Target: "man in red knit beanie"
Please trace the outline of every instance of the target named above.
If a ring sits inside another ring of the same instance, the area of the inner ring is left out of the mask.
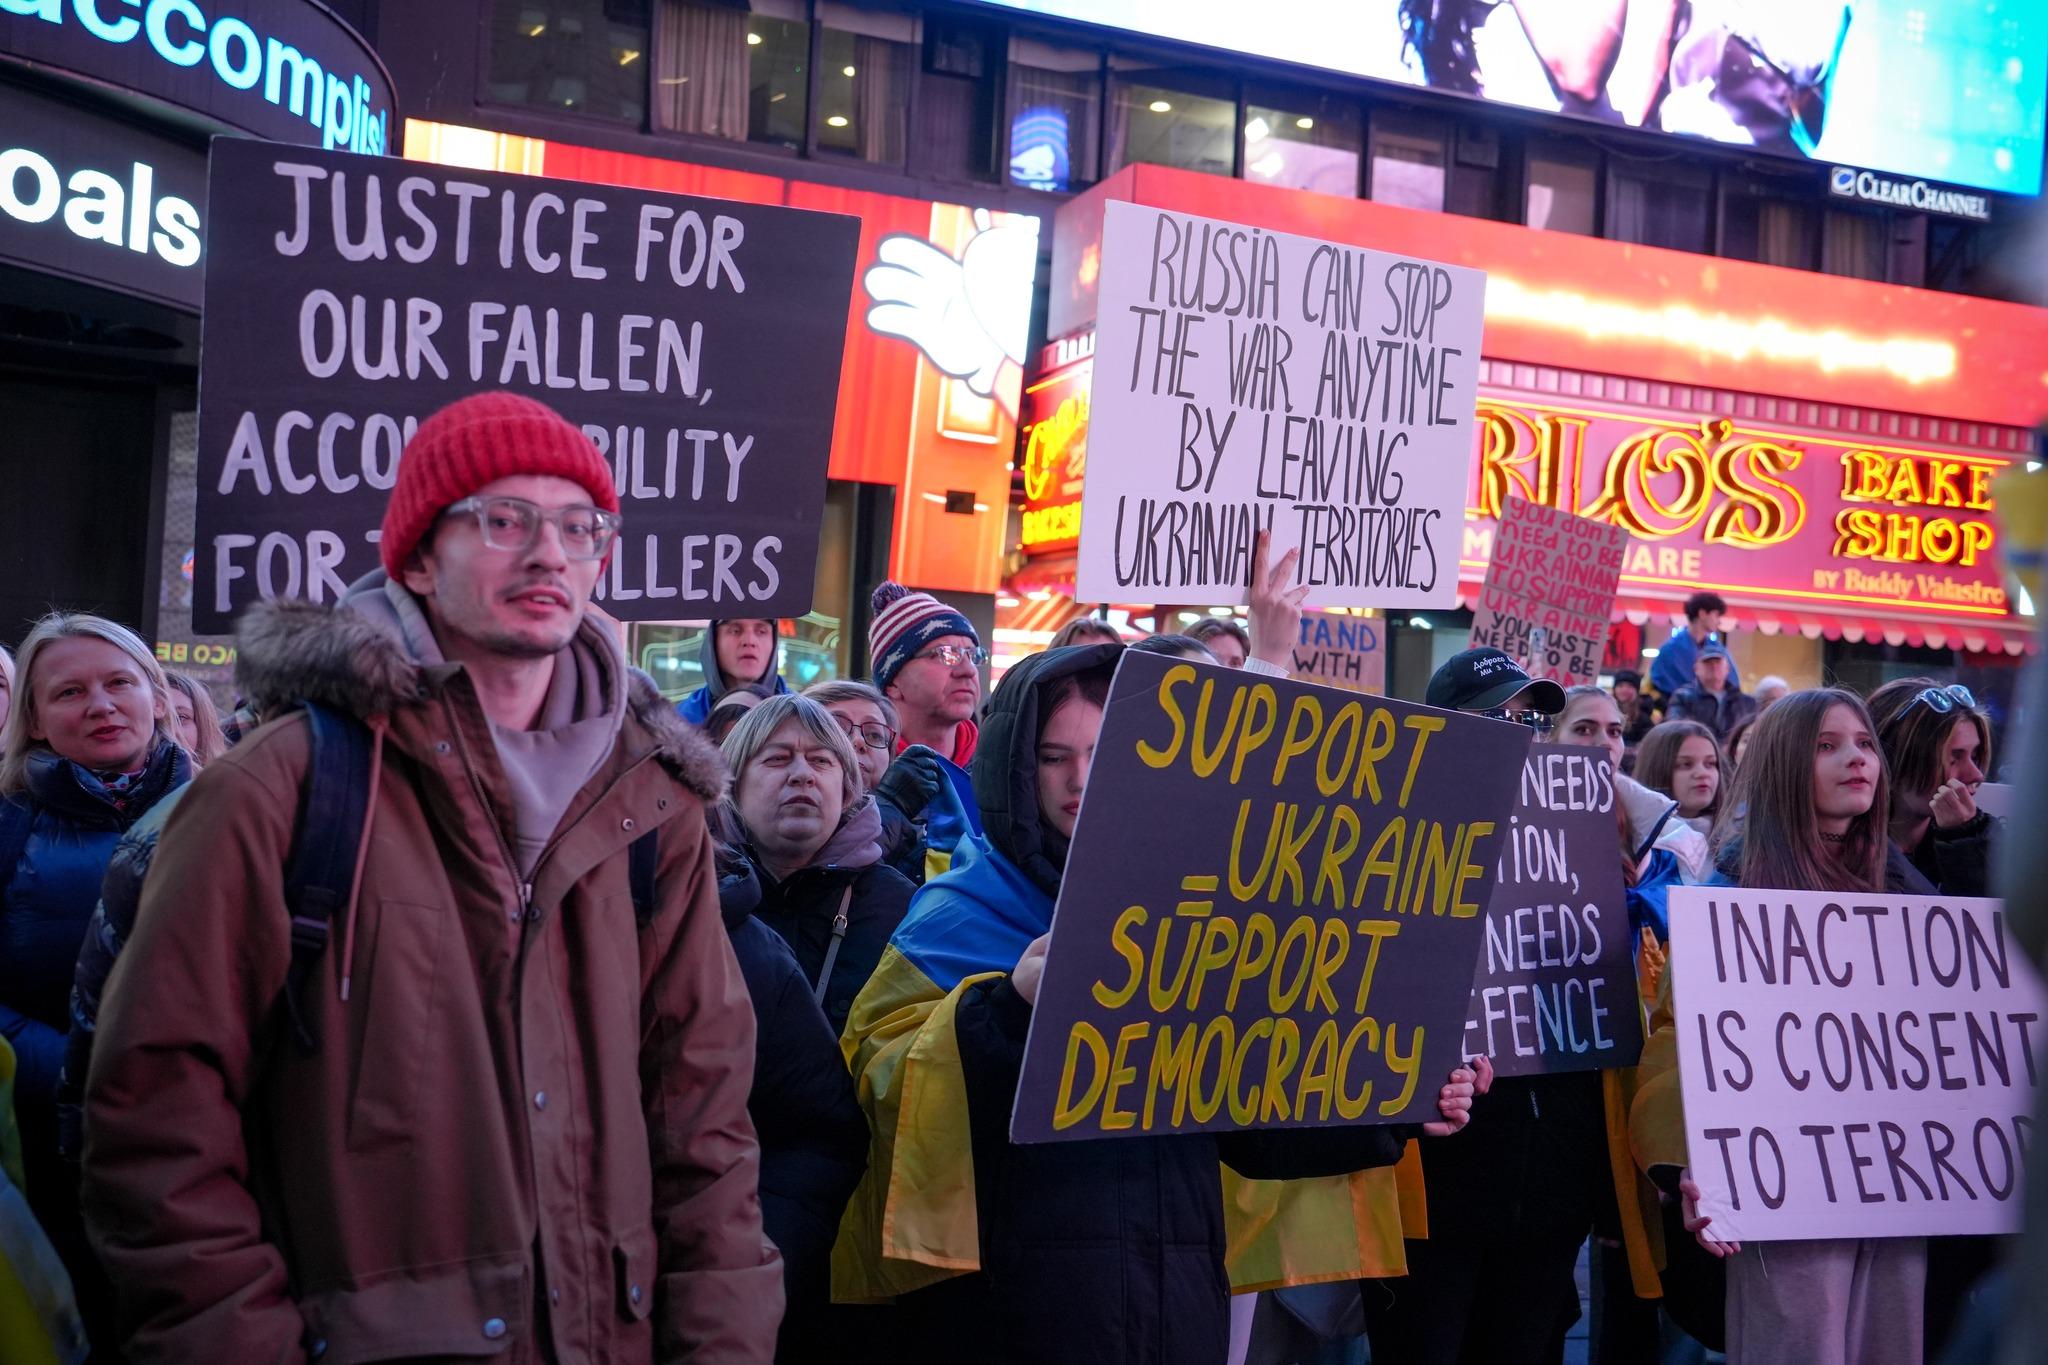
[[[122,1294],[122,1330],[134,1359],[307,1361],[495,1356],[510,1362],[768,1362],[784,1294],[778,1255],[762,1234],[756,1137],[745,1108],[753,1071],[754,1017],[720,917],[705,811],[726,787],[721,758],[628,663],[589,599],[621,525],[612,473],[584,432],[533,399],[492,392],[460,400],[425,420],[406,449],[382,525],[382,564],[332,609],[285,602],[252,606],[239,629],[238,683],[269,714],[302,699],[355,716],[369,731],[368,794],[353,890],[304,982],[293,981],[294,941],[308,926],[286,914],[285,872],[311,752],[307,717],[285,713],[212,764],[163,830],[131,937],[101,1013],[88,1093],[84,1190],[89,1228]],[[306,1027],[298,1034],[282,1020],[288,990]]]

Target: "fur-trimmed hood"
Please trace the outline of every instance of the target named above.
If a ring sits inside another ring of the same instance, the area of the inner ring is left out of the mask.
[[[425,700],[431,693],[434,676],[454,666],[427,666],[412,658],[402,638],[391,627],[346,604],[330,607],[292,599],[255,603],[244,612],[237,627],[236,685],[259,716],[272,716],[303,700],[317,702],[367,721]],[[627,694],[631,717],[650,735],[658,756],[695,795],[712,804],[724,797],[729,779],[722,753],[699,730],[683,721],[644,672],[627,668]],[[603,633],[610,627],[588,615],[582,629]]]

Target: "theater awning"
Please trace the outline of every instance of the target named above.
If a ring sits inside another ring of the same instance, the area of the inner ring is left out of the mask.
[[[1759,605],[1725,593],[1730,607],[1723,624],[1732,631],[1755,630],[1766,635],[1797,634],[1806,638],[1946,648],[2017,655],[2038,649],[2037,624],[2029,618],[1935,619],[1883,613],[1826,611],[1809,608]],[[1625,595],[1617,598],[1613,618],[1643,626],[1679,628],[1685,623],[1682,605],[1679,601]],[[1478,598],[1478,584],[1460,582],[1459,605],[1471,608]],[[1650,644],[1660,638],[1653,632]]]

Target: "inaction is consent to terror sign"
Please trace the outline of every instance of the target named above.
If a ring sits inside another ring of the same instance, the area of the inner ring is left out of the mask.
[[[548,403],[585,430],[611,467],[626,524],[596,592],[610,614],[625,620],[798,615],[809,608],[859,222],[837,215],[216,139],[211,158],[201,377],[194,619],[200,632],[223,632],[241,605],[276,595],[333,601],[351,579],[377,566],[376,534],[405,440],[432,411],[471,392],[509,388]]]
[[[1433,1119],[1442,1080],[1462,1059],[1464,1013],[1504,826],[1531,732],[1511,724],[1130,651],[1117,672],[1061,888],[1046,966],[1031,1023],[1011,1128],[1016,1141]]]
[[[1104,206],[1095,364],[1090,402],[1092,462],[1082,507],[1077,595],[1100,600],[1233,601],[1243,594],[1255,534],[1270,529],[1275,557],[1300,547],[1299,578],[1319,606],[1454,606],[1482,331],[1484,275],[1472,270],[1112,200]]]
[[[1716,1235],[1736,1241],[2002,1233],[2017,1229],[2043,1048],[2043,991],[1997,900],[1698,888],[1670,891],[1670,969],[1689,1162]]]

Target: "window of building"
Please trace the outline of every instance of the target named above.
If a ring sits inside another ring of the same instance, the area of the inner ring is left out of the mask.
[[[492,6],[486,92],[493,101],[567,111],[588,116],[641,124],[645,116],[650,30],[648,0],[549,0],[539,3],[500,1]]]
[[[1886,223],[1881,215],[1846,210],[1830,209],[1825,212],[1822,230],[1821,269],[1827,273],[1869,280],[1885,280],[1888,276]]]
[[[1331,97],[1288,99],[1283,106],[1248,103],[1244,128],[1243,171],[1248,180],[1352,198],[1358,195],[1362,137],[1357,107]]]
[[[1530,227],[1588,235],[1597,232],[1599,173],[1596,159],[1555,144],[1532,144],[1527,152],[1523,210],[1523,222]]]
[[[816,137],[819,150],[885,164],[902,164],[905,157],[910,86],[917,65],[919,34],[917,18],[913,15],[857,9],[841,4],[820,4],[817,11],[821,26]]]
[[[1818,219],[1809,203],[1774,192],[1780,187],[1768,182],[1723,177],[1720,253],[1729,257],[1806,270],[1815,269],[1820,250]]]
[[[1009,45],[1007,117],[1009,121],[1008,178],[1011,183],[1028,189],[1062,192],[1083,188],[1097,178],[1096,156],[1101,95],[1101,56],[1097,51],[1059,46],[1013,36]]]
[[[1606,235],[1612,239],[1702,253],[1711,251],[1714,213],[1711,179],[1705,172],[1694,172],[1669,160],[1628,165],[1612,164],[1608,180]]]
[[[1226,176],[1233,173],[1236,131],[1236,100],[1220,83],[1198,82],[1183,74],[1148,69],[1114,75],[1110,119],[1110,155],[1112,171],[1131,164],[1155,164]]]
[[[802,145],[809,56],[809,27],[803,0],[755,0],[751,10],[693,3],[688,0],[660,0],[656,13],[655,38],[656,63],[655,122],[658,128],[795,148]]]
[[[953,17],[928,16],[923,23],[922,67],[917,94],[918,135],[910,144],[911,168],[918,173],[959,180],[993,180],[996,146],[996,71],[1000,58],[1000,37],[981,24]]]
[[[1444,210],[1447,163],[1447,133],[1441,121],[1396,110],[1375,111],[1371,124],[1369,197],[1377,202],[1434,211]]]

